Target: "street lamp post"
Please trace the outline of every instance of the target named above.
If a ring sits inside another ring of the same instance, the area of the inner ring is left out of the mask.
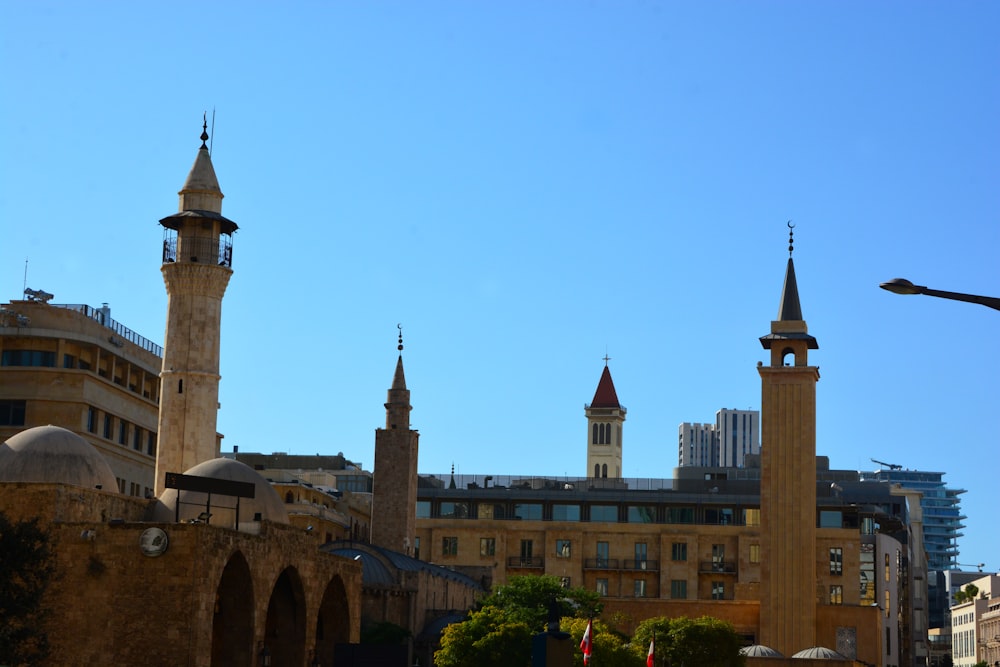
[[[920,294],[947,299],[979,304],[1000,311],[1000,298],[966,294],[937,290],[914,284],[910,281],[902,278],[897,278],[880,284],[881,288],[894,293],[905,295]]]

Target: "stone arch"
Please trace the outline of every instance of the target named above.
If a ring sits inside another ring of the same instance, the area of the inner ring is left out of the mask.
[[[794,349],[790,347],[788,347],[782,350],[782,366],[792,366],[797,365],[796,353]]]
[[[305,597],[302,582],[297,570],[293,567],[287,567],[276,579],[268,604],[262,650],[266,649],[270,655],[272,665],[302,665],[305,660]]]
[[[324,593],[317,615],[315,633],[315,645],[314,649],[318,664],[325,665],[333,665],[335,645],[339,643],[348,643],[350,639],[351,620],[350,615],[350,605],[344,584],[339,576],[334,576],[328,584]]]
[[[211,663],[212,667],[233,667],[253,664],[254,603],[252,578],[249,566],[242,553],[238,551],[231,555],[223,571],[215,595],[213,617]]]

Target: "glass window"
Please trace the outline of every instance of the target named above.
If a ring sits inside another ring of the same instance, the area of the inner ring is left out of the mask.
[[[843,587],[840,585],[830,585],[829,604],[834,605],[843,605]]]
[[[647,544],[644,542],[634,543],[634,554],[637,567],[644,566],[647,559]]]
[[[552,521],[580,521],[581,512],[580,511],[580,505],[562,505],[558,504],[552,506]]]
[[[841,575],[843,572],[843,559],[842,548],[837,547],[829,549],[829,571],[831,575]]]
[[[418,500],[416,503],[416,518],[430,518],[431,514],[431,502],[426,500]]]
[[[112,436],[112,416],[108,414],[105,414],[104,418],[103,433],[103,437],[110,440]]]
[[[462,502],[442,501],[440,504],[440,512],[439,516],[442,518],[468,518],[468,503]]]
[[[646,596],[647,588],[647,584],[646,580],[642,579],[634,580],[634,597],[641,598]]]
[[[146,453],[149,455],[155,455],[156,451],[156,434],[150,431],[147,435]]]
[[[686,599],[687,595],[686,591],[687,585],[687,580],[671,580],[671,599]]]
[[[724,582],[718,581],[712,581],[712,589],[711,598],[714,600],[725,600],[725,587]]]
[[[761,561],[761,548],[759,544],[751,544],[749,547],[749,562],[752,564],[759,564]]]
[[[420,554],[420,537],[415,537],[414,546],[414,558],[419,560]]]
[[[0,359],[0,365],[5,366],[22,366],[45,367],[55,367],[55,352],[36,350],[4,350]]]
[[[137,425],[133,431],[133,448],[137,451],[142,451],[142,436],[143,430],[139,427]]]
[[[689,524],[694,523],[694,508],[688,507],[672,507],[667,509],[666,518],[666,523],[676,523]]]
[[[734,523],[734,511],[730,508],[705,508],[705,523],[713,525],[730,525]]]
[[[456,536],[442,537],[442,554],[445,556],[455,556],[458,552],[458,544]]]
[[[590,522],[617,522],[618,518],[617,507],[616,505],[590,505]]]
[[[606,567],[609,556],[609,543],[605,541],[598,541],[596,548],[596,553],[599,567]]]
[[[516,503],[514,506],[514,518],[524,520],[542,520],[542,503]]]
[[[743,523],[747,526],[760,526],[760,509],[745,509],[743,512]]]
[[[563,539],[556,539],[556,556],[562,558],[568,558],[571,554],[571,541]]]
[[[843,524],[842,513],[841,511],[824,510],[820,512],[820,528],[841,528]]]
[[[5,426],[25,426],[26,401],[22,400],[0,400],[0,425]]]
[[[629,505],[627,514],[629,523],[655,523],[656,519],[656,510],[655,506],[639,506]]]
[[[495,556],[495,538],[480,538],[480,556]]]
[[[567,589],[571,587],[571,578],[565,576],[560,578],[560,582],[562,587]]]
[[[608,579],[604,578],[598,578],[596,582],[596,587],[597,593],[601,596],[608,596]]]
[[[522,559],[531,559],[533,555],[533,540],[527,539],[523,539],[520,543],[520,553]]]
[[[687,543],[675,543],[672,544],[672,560],[677,561],[687,561]]]

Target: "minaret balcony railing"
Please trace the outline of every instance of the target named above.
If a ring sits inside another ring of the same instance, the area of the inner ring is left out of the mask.
[[[182,244],[178,244],[177,231],[169,229],[165,229],[162,260],[163,264],[178,262],[202,263],[211,264],[232,268],[232,235],[223,234],[218,239],[204,238],[185,238]]]

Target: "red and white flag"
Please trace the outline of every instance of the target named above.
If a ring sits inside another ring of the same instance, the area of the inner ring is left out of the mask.
[[[655,660],[655,635],[651,640],[647,656],[646,663],[647,667],[653,667]]]
[[[589,660],[591,655],[593,646],[592,631],[592,619],[590,619],[580,644],[580,648],[583,654],[583,659],[584,665],[589,664]]]

